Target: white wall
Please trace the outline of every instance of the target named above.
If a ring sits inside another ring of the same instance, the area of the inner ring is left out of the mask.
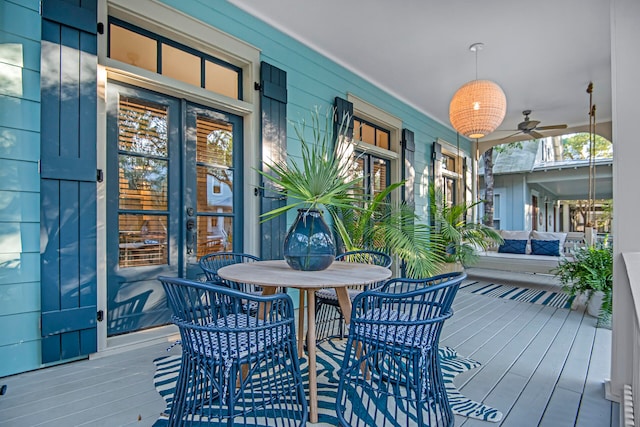
[[[632,331],[633,308],[631,302],[630,285],[621,256],[621,252],[640,251],[640,200],[638,196],[637,183],[639,179],[638,164],[640,157],[640,145],[637,122],[640,111],[638,100],[640,96],[640,80],[638,76],[640,68],[640,56],[637,44],[640,39],[640,0],[611,0],[612,9],[611,22],[612,46],[613,124],[614,161],[613,182],[614,204],[614,269],[613,316],[611,392],[613,398],[620,399],[622,386],[632,380]]]

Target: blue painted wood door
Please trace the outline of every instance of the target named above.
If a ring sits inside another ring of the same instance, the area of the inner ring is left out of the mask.
[[[200,256],[213,251],[241,250],[241,218],[237,217],[241,209],[242,191],[241,168],[242,148],[241,119],[237,117],[154,92],[109,81],[108,88],[107,173],[107,280],[108,335],[114,335],[166,324],[171,319],[165,296],[157,277],[163,275],[195,278],[200,272],[197,262]]]

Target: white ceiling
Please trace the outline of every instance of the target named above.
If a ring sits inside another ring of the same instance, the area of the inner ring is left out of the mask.
[[[438,121],[450,127],[448,110],[451,97],[461,85],[475,78],[475,54],[467,50],[472,43],[481,42],[486,44],[478,56],[478,78],[493,80],[503,88],[507,98],[507,115],[498,130],[483,139],[493,140],[511,135],[523,118],[522,110],[533,110],[530,119],[541,121],[540,126],[566,123],[570,128],[588,125],[589,97],[586,91],[589,81],[594,83],[594,97],[597,123],[611,122],[610,11],[609,0],[538,0],[530,2],[515,0],[344,0],[229,0],[234,4],[341,64]]]

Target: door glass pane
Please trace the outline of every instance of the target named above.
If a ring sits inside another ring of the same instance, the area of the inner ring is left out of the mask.
[[[202,212],[233,213],[233,175],[231,170],[210,167],[198,165],[197,168],[198,204],[198,211]]]
[[[119,267],[133,267],[168,264],[167,241],[167,215],[119,214]]]
[[[166,157],[168,150],[167,119],[167,107],[162,105],[155,104],[123,96],[119,98],[118,123],[118,150],[140,154]]]
[[[165,106],[122,96],[118,103],[118,193],[119,267],[132,267],[168,264],[167,240],[168,208],[168,138],[167,130],[168,112]],[[139,211],[154,211],[145,214]]]
[[[196,136],[197,212],[197,257],[213,252],[233,251],[232,239],[234,204],[233,126],[229,123],[217,121],[208,116],[198,115],[196,119]]]
[[[167,173],[168,169],[166,160],[157,160],[144,157],[119,154],[119,172],[120,176],[119,187],[120,192],[119,203],[120,209],[150,210],[166,210],[168,205],[167,202]]]
[[[213,252],[217,252],[232,251],[233,245],[233,220],[231,217],[217,216],[206,216],[200,215],[197,219],[197,258]]]
[[[233,160],[233,132],[232,125],[225,123],[219,123],[207,117],[199,116],[196,122],[197,130],[197,150],[196,161],[199,163],[205,163],[212,166],[225,167],[231,167]]]

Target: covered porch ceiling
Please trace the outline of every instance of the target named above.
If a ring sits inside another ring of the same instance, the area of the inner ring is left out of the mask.
[[[450,128],[448,113],[450,98],[461,85],[476,78],[476,57],[468,49],[472,43],[481,42],[486,45],[477,58],[477,78],[494,80],[502,87],[507,97],[507,115],[497,131],[479,141],[480,154],[491,145],[531,138],[521,134],[503,140],[513,133],[523,118],[522,110],[532,109],[530,120],[540,120],[540,126],[565,124],[569,127],[554,134],[585,131],[588,124],[589,96],[585,91],[590,81],[594,84],[593,100],[597,107],[598,132],[611,140],[611,74],[610,5],[608,1],[594,0],[543,0],[527,3],[504,0],[489,0],[480,2],[428,1],[391,2],[380,0],[302,2],[295,0],[229,0],[234,4],[327,56]]]
[[[584,200],[589,198],[589,169],[588,165],[564,165],[562,166],[539,167],[527,174],[527,183],[538,185],[556,196],[558,200]],[[594,170],[595,182],[595,199],[611,199],[613,196],[613,170],[612,161],[598,162]]]

